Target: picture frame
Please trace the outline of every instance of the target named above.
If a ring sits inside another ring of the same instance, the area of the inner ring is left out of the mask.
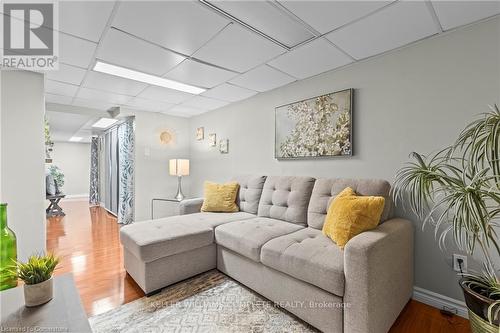
[[[227,139],[221,139],[219,142],[219,150],[221,154],[228,154],[229,150],[229,140]]]
[[[314,159],[344,157],[349,157],[353,155],[353,129],[352,122],[354,89],[351,88],[326,94],[279,106],[275,108],[275,142],[274,157],[279,160]]]
[[[210,147],[215,147],[217,145],[216,134],[217,133],[210,133],[208,136],[208,143]]]
[[[196,140],[200,141],[204,139],[204,127],[198,127],[196,130]]]

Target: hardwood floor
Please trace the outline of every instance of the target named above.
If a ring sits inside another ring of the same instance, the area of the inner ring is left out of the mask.
[[[116,222],[116,218],[109,214],[103,209],[98,207],[90,208],[85,201],[66,201],[61,204],[67,215],[62,218],[47,218],[47,249],[61,257],[61,262],[57,269],[55,275],[72,271],[86,311],[89,317],[99,314],[144,296],[142,291],[126,273],[123,267],[123,254],[119,239],[119,226]],[[431,332],[444,333],[461,333],[470,332],[468,321],[458,316],[447,317],[440,314],[439,310],[419,302],[411,300],[406,306],[391,329],[391,333]]]

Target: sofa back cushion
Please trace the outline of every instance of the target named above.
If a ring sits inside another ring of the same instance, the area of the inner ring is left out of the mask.
[[[259,203],[261,196],[266,176],[246,175],[241,175],[233,178],[234,181],[238,182],[240,186],[238,195],[236,199],[236,202],[239,207],[241,211],[253,214],[257,214],[258,210]]]
[[[328,208],[334,197],[347,187],[351,187],[358,195],[375,196],[382,196],[385,200],[385,204],[380,223],[390,218],[392,203],[390,196],[390,185],[386,180],[370,179],[317,179],[314,185],[310,200],[307,217],[308,226],[318,229],[322,229],[324,223]]]
[[[307,222],[307,210],[314,182],[314,178],[310,177],[282,176],[268,176],[265,182],[258,208],[258,216],[273,218],[306,226]]]

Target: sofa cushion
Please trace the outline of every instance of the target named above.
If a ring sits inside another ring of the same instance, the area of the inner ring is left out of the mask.
[[[259,203],[262,192],[263,186],[266,179],[267,178],[264,176],[246,175],[242,175],[234,178],[233,180],[239,183],[240,187],[238,195],[236,201],[241,211],[253,214],[257,214],[258,208]]]
[[[307,282],[339,296],[343,296],[344,290],[344,267],[343,252],[330,239],[323,235],[321,231],[313,228],[305,228],[296,232],[272,239],[263,246],[261,252],[261,262],[267,266],[287,274],[300,280]]]
[[[282,176],[268,176],[265,182],[261,198],[259,203],[258,214],[259,216],[272,218],[298,224],[305,226],[307,217],[307,209],[309,202],[311,193],[314,183],[314,178],[308,177]]]
[[[156,220],[152,220],[135,223],[125,226],[120,229],[120,236],[122,244],[126,248],[138,258],[145,262],[149,262],[164,257],[187,251],[208,245],[213,243],[214,236],[213,229],[218,225],[244,219],[252,218],[256,216],[254,215],[242,212],[232,213],[210,213],[206,212],[179,216],[173,216]]]
[[[310,227],[322,230],[328,208],[332,200],[343,190],[347,187],[351,187],[358,195],[365,196],[382,196],[385,200],[384,210],[381,217],[381,223],[390,218],[392,203],[390,195],[390,185],[386,180],[368,179],[317,179],[314,185],[311,196],[307,216],[307,222]]]
[[[230,223],[219,226],[215,229],[215,239],[217,244],[225,247],[252,260],[259,262],[261,248],[265,243],[274,238],[294,232],[303,228],[302,226],[274,219],[258,217],[257,218]]]

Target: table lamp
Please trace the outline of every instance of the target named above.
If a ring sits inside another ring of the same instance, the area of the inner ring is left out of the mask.
[[[169,160],[169,174],[173,176],[177,176],[178,178],[178,186],[177,193],[175,197],[176,200],[180,201],[184,199],[184,195],[182,192],[181,182],[182,176],[188,176],[189,174],[189,160],[187,159],[173,159]]]

